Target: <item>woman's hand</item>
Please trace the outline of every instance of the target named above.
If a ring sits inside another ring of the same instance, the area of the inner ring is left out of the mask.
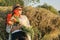
[[[13,25],[13,22],[11,21],[8,22],[9,25]]]

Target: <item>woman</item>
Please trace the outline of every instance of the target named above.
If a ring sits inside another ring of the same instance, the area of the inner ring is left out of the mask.
[[[7,26],[6,30],[10,30],[11,34],[11,40],[17,40],[15,39],[22,40],[26,40],[26,36],[27,37],[26,33],[21,30],[20,28],[24,26],[28,28],[30,27],[29,21],[27,17],[24,15],[22,15],[22,8],[20,6],[16,6],[16,8],[15,6],[12,12],[13,12],[11,19],[9,19],[11,20],[7,22],[10,24],[7,24]],[[8,26],[10,25],[14,25],[12,26]],[[19,25],[19,26],[18,27],[18,25]]]

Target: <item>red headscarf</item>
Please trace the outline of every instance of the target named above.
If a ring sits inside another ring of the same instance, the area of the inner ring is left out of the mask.
[[[6,23],[9,24],[11,24],[9,22],[11,18],[12,14],[11,13],[7,15]]]

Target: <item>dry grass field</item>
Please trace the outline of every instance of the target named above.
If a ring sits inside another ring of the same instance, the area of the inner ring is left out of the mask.
[[[28,18],[29,19],[30,23],[33,26],[33,28],[37,28],[39,30],[39,33],[40,33],[40,38],[38,34],[36,29],[34,29],[34,34],[35,35],[33,40],[60,40],[60,16],[53,13],[46,9],[43,8],[33,8],[33,7],[26,7],[23,10],[23,14],[26,15]],[[8,34],[5,32],[5,20],[6,18],[5,18],[7,13],[9,13],[11,11],[12,8],[11,7],[9,8],[9,7],[0,7],[0,34],[1,36],[0,37],[1,40],[3,39],[6,40],[6,35]],[[2,38],[2,39],[1,38]]]

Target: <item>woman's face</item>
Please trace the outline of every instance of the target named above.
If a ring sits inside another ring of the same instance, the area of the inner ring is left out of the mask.
[[[22,14],[22,8],[18,8],[19,12],[18,10],[19,14]]]

